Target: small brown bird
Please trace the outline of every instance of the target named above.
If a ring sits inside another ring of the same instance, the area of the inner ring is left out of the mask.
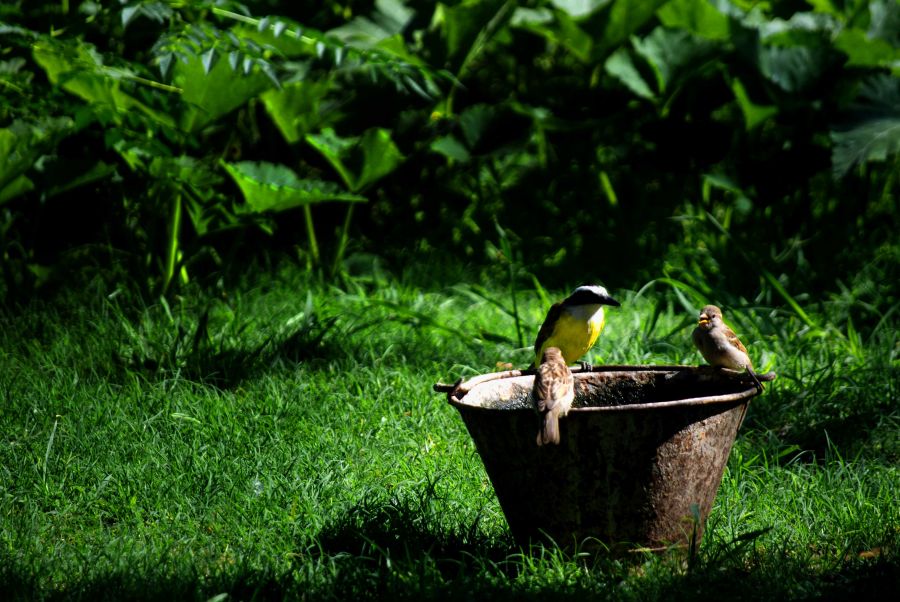
[[[542,425],[537,434],[537,446],[552,444],[558,445],[560,441],[559,418],[568,414],[574,399],[574,378],[565,361],[559,348],[553,347],[544,349],[540,365],[535,375],[533,388],[529,396],[529,400],[541,416]]]
[[[737,370],[746,370],[761,391],[763,386],[754,372],[747,350],[731,329],[725,324],[721,310],[713,305],[707,305],[700,312],[698,324],[692,334],[692,340],[704,358],[710,365]]]

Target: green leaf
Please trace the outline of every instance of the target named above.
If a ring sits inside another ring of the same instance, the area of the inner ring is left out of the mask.
[[[374,12],[368,16],[358,16],[343,26],[331,30],[327,33],[347,43],[365,48],[370,47],[387,38],[401,34],[416,13],[399,0],[376,0]]]
[[[663,25],[672,28],[680,28],[707,39],[716,40],[726,40],[730,38],[730,19],[707,0],[673,0],[660,8],[657,12],[657,16]]]
[[[473,48],[479,35],[497,14],[505,0],[464,0],[453,7],[441,3],[437,5],[432,21],[432,26],[438,28],[444,39],[446,53],[449,61],[457,68]]]
[[[316,40],[303,34],[303,28],[295,21],[285,18],[279,18],[271,27],[260,31],[258,27],[251,24],[237,23],[230,31],[236,39],[252,41],[262,47],[271,48],[281,55],[290,58],[309,57],[314,54]]]
[[[249,162],[227,163],[223,161],[222,165],[240,188],[251,212],[278,212],[301,206],[330,201],[351,202],[366,202],[365,197],[345,192],[332,182],[314,180],[300,179],[293,170],[284,165],[265,162]]]
[[[593,41],[590,35],[580,27],[570,15],[561,11],[551,11],[544,9],[535,10],[522,8],[518,8],[514,13],[511,22],[511,26],[530,31],[546,39],[567,49],[582,62],[588,62],[591,58],[591,51],[593,47]]]
[[[787,92],[798,92],[808,88],[824,74],[829,62],[827,49],[822,47],[798,46],[789,47],[771,46],[760,46],[759,51],[759,68],[763,75]]]
[[[361,144],[363,155],[363,169],[352,191],[358,191],[363,190],[370,184],[394,171],[402,162],[405,158],[391,139],[389,131],[379,128],[373,128],[366,131],[362,137]]]
[[[896,0],[876,0],[869,3],[870,22],[868,31],[868,35],[872,38],[883,40],[889,43],[894,47],[900,46],[900,3]]]
[[[338,173],[349,190],[354,190],[353,185],[356,181],[356,176],[346,164],[353,148],[358,142],[358,138],[342,138],[336,135],[332,128],[325,128],[318,134],[306,134],[305,140],[325,157]]]
[[[576,23],[572,17],[565,13],[558,12],[556,16],[557,27],[550,38],[561,44],[566,48],[577,58],[582,62],[586,62],[590,61],[593,42],[590,35],[586,32]]]
[[[140,9],[140,5],[136,5],[132,6],[127,6],[122,9],[121,16],[121,22],[123,27],[127,27],[132,20],[136,17],[138,12]]]
[[[575,19],[580,19],[590,15],[599,9],[604,7],[609,4],[612,0],[550,0],[550,3],[556,8],[564,12],[569,16]]]
[[[148,170],[151,175],[158,179],[172,181],[189,186],[198,191],[208,191],[220,183],[221,179],[209,163],[201,161],[193,157],[185,155],[174,157],[154,157],[149,164]]]
[[[28,192],[34,189],[34,184],[31,179],[21,174],[7,183],[0,188],[0,205],[10,200]]]
[[[650,34],[643,38],[633,38],[633,44],[636,52],[645,58],[656,74],[659,92],[664,92],[689,73],[693,69],[707,61],[718,50],[719,44],[697,37],[684,30],[657,27]]]
[[[324,128],[320,134],[307,134],[305,140],[323,155],[340,175],[347,187],[353,192],[360,192],[379,179],[392,172],[405,159],[391,139],[389,131],[379,128],[371,128],[358,138],[341,138],[330,128]]]
[[[745,130],[748,131],[752,129],[769,118],[778,113],[778,107],[771,105],[759,105],[752,102],[749,97],[742,83],[738,79],[734,79],[731,83],[731,87],[745,120]]]
[[[446,135],[435,140],[430,144],[430,149],[451,159],[463,162],[470,160],[471,156],[469,152],[466,148],[458,139],[451,135]]]
[[[843,177],[852,167],[874,161],[884,161],[900,152],[900,80],[886,75],[878,75],[864,82],[845,123],[831,132],[831,137],[834,144],[832,151],[832,169],[835,177]]]
[[[17,120],[7,128],[0,129],[0,187],[3,201],[9,200],[33,189],[33,182],[24,175],[33,167],[40,156],[53,150],[63,138],[77,131],[76,123],[68,117],[61,118],[47,118],[35,123],[31,123]]]
[[[460,115],[459,122],[467,147],[471,149],[476,147],[496,116],[497,112],[496,106],[482,103],[474,105],[468,108]]]
[[[92,46],[82,43],[62,45],[42,42],[34,45],[33,50],[34,59],[45,71],[50,82],[61,87],[65,90],[81,98],[96,108],[118,120],[120,114],[133,110],[138,110],[158,123],[169,126],[175,125],[173,119],[164,113],[154,110],[127,93],[121,90],[121,80],[133,78],[133,74],[124,69],[114,69],[104,66],[102,59]]]
[[[891,69],[894,75],[900,75],[900,48],[896,48],[883,39],[869,37],[866,33],[861,30],[853,28],[849,28],[840,32],[834,41],[834,46],[849,57],[846,65],[864,67],[882,67]]]
[[[605,62],[604,67],[607,73],[621,82],[633,92],[640,97],[653,100],[656,96],[655,93],[646,82],[635,65],[632,59],[631,54],[626,48],[620,48],[613,53]]]
[[[201,60],[204,69],[204,73],[207,74],[211,71],[218,59],[218,54],[214,48],[212,48],[201,54]]]
[[[832,164],[833,172],[836,177],[842,177],[855,165],[867,163],[873,161],[885,161],[891,156],[900,152],[900,114],[870,119],[858,123],[852,128],[842,131],[834,131],[830,134],[834,144],[832,152]]]
[[[267,112],[287,142],[293,144],[299,141],[308,133],[320,127],[325,118],[320,109],[321,102],[327,95],[331,88],[331,80],[314,81],[310,80],[283,85],[282,89],[274,89],[264,92],[261,97]]]
[[[615,0],[606,10],[608,10],[600,38],[594,45],[593,56],[598,59],[603,57],[624,42],[634,33],[653,18],[657,9],[669,0]]]
[[[182,130],[190,133],[197,132],[205,126],[248,102],[252,98],[273,85],[266,74],[252,63],[244,65],[246,74],[232,68],[228,61],[215,61],[208,73],[202,56],[192,55],[185,57],[184,61],[175,61],[173,69],[173,83],[182,89],[182,99],[185,104],[179,119],[179,124]]]

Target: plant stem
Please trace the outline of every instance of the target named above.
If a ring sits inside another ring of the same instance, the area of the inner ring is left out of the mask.
[[[312,260],[312,266],[317,268],[320,264],[320,253],[314,229],[311,208],[309,204],[303,205],[303,207],[306,228],[309,244],[309,249]]]
[[[164,279],[162,292],[163,296],[167,291],[175,272],[175,265],[178,252],[178,239],[180,230],[181,216],[182,211],[181,194],[175,194],[173,202],[172,215],[170,220],[169,241],[166,261],[164,273]]]
[[[349,203],[343,226],[341,232],[339,242],[331,272],[332,277],[337,274],[347,246],[349,226],[352,218],[354,207],[354,203]]]

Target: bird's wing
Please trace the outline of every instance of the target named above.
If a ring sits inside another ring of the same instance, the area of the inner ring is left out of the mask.
[[[548,411],[554,408],[568,393],[574,389],[574,380],[567,366],[563,363],[543,363],[539,368],[535,378],[533,395],[536,400],[539,411]]]
[[[535,356],[538,356],[537,362],[540,362],[540,355],[542,350],[542,346],[551,335],[554,327],[562,311],[562,303],[557,303],[551,306],[541,326],[536,339],[534,347]]]
[[[543,412],[547,411],[552,408],[552,403],[550,387],[552,383],[547,379],[543,378],[544,375],[542,370],[539,370],[535,377],[533,393],[533,397],[536,402],[538,411]]]
[[[725,327],[724,333],[728,342],[746,355],[748,352],[744,346],[735,334],[729,327]]]

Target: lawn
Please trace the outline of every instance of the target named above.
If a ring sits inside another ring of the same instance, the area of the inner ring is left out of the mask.
[[[467,285],[464,271],[439,287],[412,275],[369,274],[345,280],[340,287],[322,285],[288,266],[273,274],[187,290],[165,303],[104,282],[0,312],[0,589],[5,599],[481,599],[753,599],[876,598],[900,587],[900,503],[900,346],[894,317],[881,307],[884,319],[861,335],[848,320],[840,298],[786,310],[765,298],[729,305],[726,315],[762,370],[775,370],[779,377],[752,405],[729,461],[700,551],[688,564],[671,557],[638,555],[625,559],[516,548],[480,461],[459,416],[431,384],[497,369],[498,361],[525,366],[531,353],[518,345],[511,293],[499,284]],[[706,301],[686,286],[657,281],[638,291],[611,291],[624,305],[609,312],[607,329],[590,357],[594,363],[700,363],[689,337],[699,307]],[[527,348],[551,300],[568,291],[534,288],[517,292],[516,303]]]

